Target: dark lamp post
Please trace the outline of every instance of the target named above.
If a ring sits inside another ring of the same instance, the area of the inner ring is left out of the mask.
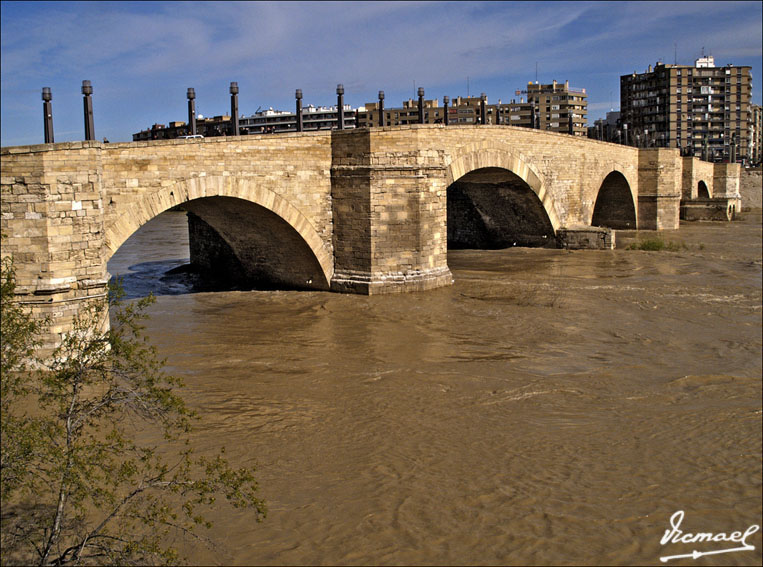
[[[187,88],[188,108],[188,112],[189,134],[195,136],[197,132],[196,127],[195,95],[195,91],[194,88]]]
[[[237,82],[231,82],[229,90],[231,95],[231,114],[233,133],[234,137],[239,135],[239,127],[238,104],[238,98],[239,88]]]
[[[385,126],[384,111],[384,104],[385,94],[383,90],[378,91],[379,109],[379,124],[380,128]]]
[[[486,100],[487,98],[486,93],[482,92],[480,96],[480,118],[483,125],[487,123],[486,114]]]
[[[444,112],[444,123],[446,126],[449,125],[449,115],[448,106],[450,101],[448,96],[444,96],[443,98]]]
[[[425,92],[423,87],[418,87],[418,124],[424,124],[424,94]]]
[[[52,113],[52,102],[51,104],[52,96],[51,91],[49,87],[43,87],[42,90],[43,109],[44,115],[44,135],[45,143],[54,143]]]
[[[84,119],[85,127],[85,140],[95,140],[94,132],[92,95],[93,91],[91,83],[89,80],[83,80],[82,83],[81,91],[83,95]]]
[[[297,132],[303,132],[302,109],[302,102],[303,94],[301,89],[296,89],[295,93],[296,105],[296,124]]]
[[[344,129],[344,119],[343,110],[344,104],[343,100],[344,90],[343,84],[338,84],[336,89],[337,97],[337,127],[340,131]]]

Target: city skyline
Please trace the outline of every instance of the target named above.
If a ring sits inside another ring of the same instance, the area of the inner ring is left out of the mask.
[[[239,82],[239,112],[250,116],[260,107],[293,111],[295,88],[304,90],[304,105],[336,105],[336,84],[345,85],[345,102],[354,108],[376,100],[377,91],[384,89],[388,106],[398,106],[424,86],[426,99],[486,94],[492,103],[525,96],[513,94],[537,78],[540,83],[568,80],[571,87],[587,89],[589,125],[620,105],[619,76],[642,71],[659,61],[689,65],[703,53],[714,56],[717,65],[752,66],[754,104],[761,104],[762,12],[761,2],[539,2],[413,2],[309,3],[247,2],[197,3],[173,2],[2,2],[1,128],[3,146],[43,143],[41,87],[52,88],[55,142],[81,140],[84,136],[80,87],[83,79],[92,81],[96,138],[123,142],[152,124],[187,119],[186,88],[195,88],[197,113],[207,116],[226,114],[230,107],[228,88],[231,81]]]

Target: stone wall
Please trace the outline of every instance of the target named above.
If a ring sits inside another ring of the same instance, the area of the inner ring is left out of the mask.
[[[99,143],[89,142],[55,144],[2,149],[2,208],[3,256],[12,255],[15,263],[18,300],[28,306],[37,318],[49,318],[48,332],[44,339],[43,348],[48,350],[59,344],[62,334],[70,329],[73,319],[82,307],[105,296],[106,268],[102,255],[103,239],[102,166]]]
[[[598,224],[637,222],[640,229],[678,229],[679,199],[697,197],[697,183],[704,182],[714,198],[739,199],[739,167],[735,164],[707,164],[681,157],[674,149],[639,149],[560,134],[505,126],[412,125],[381,128],[292,134],[106,144],[93,142],[2,148],[2,231],[10,236],[2,251],[17,258],[20,298],[40,313],[52,314],[59,336],[80,306],[103,294],[107,259],[140,226],[166,210],[181,204],[192,213],[192,255],[197,264],[212,270],[222,249],[230,267],[248,280],[264,280],[296,287],[365,293],[383,293],[424,290],[452,283],[447,264],[447,190],[454,185],[463,205],[475,209],[490,237],[504,245],[513,237],[549,237],[565,228],[569,247],[599,241],[599,234],[574,232],[591,225],[597,201],[604,198]],[[506,177],[496,185],[485,172],[499,172]],[[613,171],[619,181],[611,186]]]
[[[371,294],[426,290],[450,284],[452,280],[447,264],[445,201],[445,177],[441,150],[430,150],[420,143],[418,132],[406,127],[334,132],[332,168],[334,221],[335,225],[335,274],[331,289]]]
[[[755,168],[743,169],[741,173],[740,182],[740,190],[742,210],[755,209],[763,208],[763,170],[759,167]]]
[[[426,148],[444,150],[448,185],[468,172],[487,167],[500,167],[513,172],[527,183],[542,203],[555,230],[563,226],[590,225],[598,192],[607,175],[613,171],[620,171],[627,181],[637,208],[639,149],[579,137],[515,127],[493,126],[431,126],[419,135]],[[419,125],[408,128],[425,128]]]
[[[104,242],[110,256],[139,226],[173,206],[208,197],[232,197],[258,205],[276,214],[295,230],[307,244],[321,266],[327,281],[333,273],[333,229],[331,203],[331,138],[330,131],[272,136],[251,136],[107,144],[103,145],[103,188],[106,211],[104,222]]]

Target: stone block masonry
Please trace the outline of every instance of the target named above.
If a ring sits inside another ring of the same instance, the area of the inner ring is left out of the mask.
[[[763,169],[760,167],[742,170],[740,178],[740,187],[741,205],[743,210],[763,208]]]
[[[453,283],[447,264],[448,234],[472,234],[481,222],[488,236],[501,242],[515,235],[530,243],[554,242],[561,231],[566,245],[583,246],[582,227],[592,248],[608,241],[591,228],[595,209],[597,225],[657,229],[678,229],[679,203],[706,197],[739,200],[739,167],[734,164],[705,164],[668,149],[638,149],[554,133],[504,126],[413,125],[369,129],[110,144],[85,142],[2,148],[2,209],[3,255],[13,255],[17,270],[18,300],[52,321],[47,346],[55,346],[82,307],[105,296],[106,263],[123,242],[143,224],[174,206],[182,205],[193,215],[191,231],[194,262],[211,269],[221,263],[245,278],[270,281],[295,288],[372,294],[428,290]],[[450,223],[471,218],[471,227],[448,226],[448,195],[451,191],[461,209],[452,213]]]

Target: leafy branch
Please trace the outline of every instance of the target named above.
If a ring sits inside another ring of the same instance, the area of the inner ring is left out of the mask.
[[[208,541],[197,530],[212,526],[204,514],[220,501],[235,507],[249,509],[257,522],[265,518],[266,506],[256,495],[257,487],[252,468],[233,468],[224,456],[224,449],[214,456],[197,456],[189,443],[189,434],[198,418],[179,395],[183,381],[164,372],[164,362],[144,335],[145,310],[154,300],[153,296],[123,304],[119,288],[112,288],[108,302],[93,302],[75,318],[71,330],[47,362],[35,359],[42,327],[14,299],[15,281],[12,262],[3,258],[2,289],[2,503],[1,527],[2,563],[53,565],[78,564],[173,564],[182,560],[177,550],[166,544],[172,535],[190,536],[197,541]],[[141,441],[151,434],[161,434],[161,444],[155,445]],[[103,331],[111,305],[113,328]]]

